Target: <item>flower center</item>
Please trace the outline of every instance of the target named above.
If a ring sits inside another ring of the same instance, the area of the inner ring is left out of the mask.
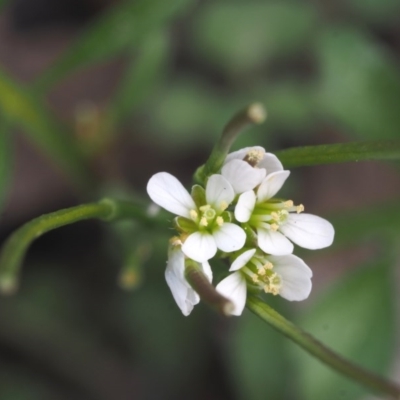
[[[263,228],[269,230],[277,231],[281,225],[283,225],[287,220],[290,212],[300,213],[305,210],[302,204],[295,206],[291,200],[285,201],[281,201],[271,200],[260,204],[257,204],[255,207],[253,213],[249,221],[250,225],[256,228]]]
[[[240,270],[246,275],[251,284],[262,290],[266,293],[271,293],[274,295],[278,295],[282,286],[282,283],[280,275],[273,271],[273,264],[267,260],[261,258],[253,257],[247,265]]]
[[[220,204],[220,209],[218,210],[214,208],[208,204],[201,206],[198,211],[194,210],[190,210],[190,216],[192,220],[196,223],[199,229],[213,230],[216,227],[220,227],[225,223],[224,218],[220,214],[227,208],[227,204]]]
[[[263,159],[265,152],[266,151],[259,149],[253,148],[249,150],[243,160],[244,161],[251,165],[253,167],[257,166],[258,163]]]

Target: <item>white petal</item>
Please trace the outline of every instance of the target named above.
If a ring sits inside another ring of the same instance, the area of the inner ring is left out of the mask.
[[[245,305],[246,299],[247,289],[246,282],[244,278],[240,272],[235,272],[224,279],[216,286],[216,290],[231,301],[234,305],[234,310],[230,313],[237,316],[241,315]]]
[[[190,218],[189,210],[196,209],[196,205],[190,195],[180,182],[175,177],[168,173],[164,172],[160,172],[151,177],[147,185],[147,191],[152,201],[170,212],[183,217]]]
[[[293,252],[293,245],[284,235],[279,232],[270,230],[262,229],[257,229],[258,241],[258,245],[265,253],[273,255],[285,255],[289,254]]]
[[[290,213],[286,222],[280,226],[279,230],[295,243],[300,246],[309,249],[317,249],[324,248],[332,244],[334,236],[334,229],[331,223],[320,217],[309,214],[298,214]]]
[[[225,252],[232,252],[240,249],[244,246],[246,239],[246,235],[243,229],[237,225],[230,223],[225,223],[213,232],[213,236],[215,240],[217,247],[221,250]]]
[[[283,166],[279,160],[274,154],[270,153],[266,153],[263,158],[258,164],[259,169],[260,168],[265,168],[268,174],[279,171],[283,171]]]
[[[264,178],[262,182],[257,191],[257,203],[261,203],[271,198],[279,191],[290,174],[290,171],[279,171],[268,174],[266,178]]]
[[[246,162],[241,160],[233,160],[225,164],[222,168],[221,173],[231,184],[236,194],[239,194],[252,189],[261,183],[262,179],[266,176],[266,171],[262,168],[255,168],[250,165]]]
[[[180,249],[174,249],[169,252],[169,257],[167,267],[165,273],[165,277],[175,301],[182,312],[186,316],[190,314],[195,304],[197,304],[200,300],[199,296],[191,287],[184,277],[184,255]]]
[[[168,252],[168,256],[167,269],[171,269],[176,276],[180,279],[186,281],[184,278],[184,268],[185,270],[184,261],[185,259],[184,254],[181,249],[180,246],[169,246]],[[187,284],[189,286],[190,286],[188,282]]]
[[[195,261],[202,263],[207,261],[213,257],[216,253],[217,249],[216,243],[214,238],[211,234],[207,233],[198,232],[194,232],[187,238],[182,246],[182,250],[186,256]]]
[[[251,249],[246,251],[237,257],[231,265],[229,271],[235,271],[240,269],[246,265],[251,259],[255,253],[257,249]]]
[[[247,147],[231,153],[227,156],[224,162],[224,164],[226,164],[230,161],[234,159],[237,159],[242,160],[246,157],[247,153],[251,150],[258,150],[264,153],[265,153],[265,149],[262,147],[258,146],[255,146],[251,147]]]
[[[213,275],[212,270],[208,262],[204,262],[203,264],[202,262],[202,268],[204,273],[207,277],[209,280],[211,284],[213,277]]]
[[[236,220],[240,222],[247,222],[250,218],[253,212],[256,201],[256,196],[253,190],[245,192],[241,194],[236,205],[234,213]]]
[[[206,189],[206,198],[207,204],[212,205],[215,209],[220,210],[224,210],[233,200],[235,195],[232,187],[228,180],[221,175],[216,174],[209,177],[207,182]]]
[[[286,299],[290,301],[301,301],[307,299],[311,291],[312,285],[311,279],[312,275],[311,269],[305,264],[303,260],[296,256],[292,255],[288,255],[286,256],[272,256],[268,258],[274,266],[273,270],[282,278],[282,286],[279,294]]]

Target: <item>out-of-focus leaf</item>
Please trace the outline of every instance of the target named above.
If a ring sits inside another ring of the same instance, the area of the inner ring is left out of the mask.
[[[12,152],[11,139],[11,135],[9,131],[9,125],[2,114],[0,112],[0,212],[4,204],[6,198],[8,186],[11,180],[12,160],[13,153]]]
[[[192,395],[183,396],[184,392],[190,393],[194,386],[198,387],[200,378],[204,371],[209,367],[206,362],[208,341],[207,328],[210,324],[205,321],[203,311],[208,311],[203,304],[196,306],[189,318],[185,318],[177,306],[165,281],[164,272],[166,257],[166,243],[167,237],[163,236],[153,236],[154,254],[146,264],[146,289],[127,294],[120,291],[119,296],[115,297],[115,307],[110,308],[110,318],[115,329],[119,328],[125,337],[135,364],[139,366],[144,373],[142,377],[142,384],[148,398],[164,398],[168,399],[192,397]],[[121,311],[115,314],[115,308]]]
[[[131,398],[131,386],[129,381],[126,377],[127,366],[123,358],[118,356],[118,351],[110,345],[104,346],[105,333],[93,327],[82,309],[82,305],[77,297],[76,284],[70,277],[59,269],[54,273],[42,272],[38,271],[43,263],[39,266],[32,266],[36,271],[32,279],[27,279],[25,289],[20,295],[9,298],[0,298],[0,313],[1,317],[0,336],[1,343],[8,348],[17,349],[19,353],[32,361],[33,365],[42,365],[45,371],[50,371],[61,378],[68,382],[73,390],[85,394],[84,398],[91,398],[101,400],[108,400],[112,398],[127,400]],[[109,374],[111,364],[115,374]],[[33,400],[37,398],[32,396],[26,399]],[[43,390],[38,384],[38,389]],[[42,397],[46,399],[52,397]]]
[[[7,119],[16,126],[20,126],[24,128],[24,132],[62,168],[71,176],[75,182],[87,190],[93,186],[82,157],[72,139],[65,131],[64,127],[52,117],[38,99],[34,98],[22,87],[16,83],[2,71],[0,71],[0,108]]]
[[[345,28],[341,27],[327,31],[318,40],[317,52],[320,60],[321,91],[320,96],[320,104],[325,113],[352,132],[363,138],[398,138],[400,130],[400,75],[398,67],[394,63],[387,52],[370,38],[359,32]]]
[[[196,80],[186,77],[172,83],[164,88],[158,97],[158,103],[153,105],[152,113],[149,122],[154,126],[154,130],[162,133],[162,137],[158,139],[165,141],[165,145],[181,151],[177,146],[186,146],[200,143],[205,146],[210,143],[214,142],[219,135],[227,120],[231,117],[232,113],[235,109],[227,108],[231,105],[223,101],[211,88]]]
[[[395,334],[392,278],[388,259],[382,259],[370,267],[364,267],[353,273],[341,278],[332,290],[318,299],[313,309],[309,309],[300,320],[300,325],[334,350],[363,366],[381,375],[385,375],[393,355]],[[348,400],[356,400],[367,392],[364,388],[337,374],[297,348],[295,352],[298,365],[300,391],[306,400],[335,400],[339,399]]]
[[[231,381],[239,399],[264,400],[267,398],[283,400],[290,397],[290,393],[293,388],[290,370],[290,365],[287,358],[287,339],[278,333],[270,327],[266,327],[263,321],[248,313],[244,313],[238,322],[230,342],[228,362],[232,376]]]
[[[358,18],[362,17],[361,18],[373,24],[383,25],[386,27],[391,24],[398,23],[398,17],[400,13],[400,0],[347,0],[344,4],[348,5],[349,8],[356,14]]]
[[[124,118],[143,102],[155,87],[160,83],[160,79],[166,63],[169,53],[169,42],[168,38],[164,32],[156,32],[148,37],[142,44],[140,53],[135,57],[129,65],[114,98],[111,103],[109,117],[114,125]]]
[[[78,39],[55,64],[40,77],[35,86],[45,92],[49,87],[69,73],[80,67],[108,59],[127,48],[137,44],[151,32],[165,23],[194,1],[191,0],[127,0],[107,11],[81,35]]]
[[[315,87],[309,83],[305,84],[295,80],[281,80],[269,83],[258,82],[257,87],[252,93],[252,98],[257,99],[265,105],[267,109],[268,117],[266,125],[262,127],[265,137],[265,132],[283,131],[294,131],[297,135],[300,131],[305,133],[312,132],[312,127],[315,122]]]
[[[193,37],[195,44],[208,61],[233,74],[248,72],[255,69],[267,61],[274,57],[286,56],[297,51],[305,45],[315,27],[316,17],[315,10],[305,3],[287,2],[277,2],[273,3],[249,1],[245,2],[221,2],[211,2],[202,9],[196,19],[193,29]]]
[[[363,240],[370,237],[382,238],[382,235],[398,235],[400,231],[400,214],[398,210],[399,204],[399,200],[388,203],[381,204],[367,208],[363,208],[349,212],[344,212],[329,219],[335,227],[335,237],[334,246],[343,245],[350,245],[357,241]]]

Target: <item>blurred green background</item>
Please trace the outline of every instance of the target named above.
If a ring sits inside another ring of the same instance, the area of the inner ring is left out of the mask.
[[[400,0],[289,1],[165,0],[1,0],[0,21],[0,243],[21,224],[41,214],[107,196],[123,197],[138,196],[146,199],[145,184],[153,173],[167,170],[188,185],[195,168],[204,162],[226,121],[238,109],[253,101],[262,101],[270,114],[266,123],[243,134],[234,147],[261,145],[271,152],[293,146],[363,140],[400,138]],[[0,399],[9,400],[83,399],[100,400],[150,399],[305,400],[354,400],[367,398],[367,391],[316,362],[247,311],[241,318],[224,319],[200,304],[188,319],[181,315],[164,280],[168,232],[151,232],[130,221],[109,226],[88,220],[50,233],[33,244],[25,262],[18,294],[0,299]],[[284,194],[296,202],[305,204],[306,211],[331,219],[337,231],[334,247],[317,253],[296,250],[314,270],[314,291],[307,301],[295,305],[270,296],[267,302],[337,351],[379,373],[400,381],[400,354],[397,336],[400,226],[400,165],[371,162],[294,169]],[[124,290],[118,282],[121,271],[134,271],[140,281],[134,290]]]

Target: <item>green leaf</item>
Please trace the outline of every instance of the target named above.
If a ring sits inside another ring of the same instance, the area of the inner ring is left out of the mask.
[[[9,131],[9,125],[4,117],[0,112],[0,212],[4,205],[8,191],[8,187],[11,182],[12,167],[12,161],[13,155],[11,141],[11,135]]]
[[[280,399],[289,398],[289,392],[291,385],[291,378],[288,372],[289,366],[287,356],[287,339],[271,328],[265,326],[265,323],[261,320],[246,312],[235,325],[233,332],[233,336],[229,342],[229,349],[228,366],[232,375],[230,380],[237,394],[239,399],[263,400],[267,398],[276,399]]]
[[[371,238],[382,239],[382,235],[385,239],[389,236],[394,236],[399,234],[400,228],[400,214],[398,211],[398,200],[376,205],[372,207],[366,207],[348,212],[344,212],[339,215],[334,215],[329,219],[335,228],[335,235],[334,246],[347,245],[351,245],[355,242]]]
[[[308,331],[322,341],[329,344],[336,351],[366,368],[370,369],[382,376],[386,373],[393,354],[395,335],[394,331],[393,278],[390,273],[389,260],[382,260],[367,268],[363,268],[342,278],[327,294],[323,294],[316,300],[314,308],[308,311],[300,320],[300,324]],[[354,400],[359,398],[367,392],[364,388],[339,375],[301,351],[295,351],[298,368],[300,391],[307,400],[330,400],[345,399]]]
[[[168,146],[170,151],[176,152],[195,144],[200,144],[204,146],[211,144],[217,139],[222,128],[232,114],[232,108],[227,112],[226,107],[215,92],[203,82],[198,81],[189,77],[184,77],[168,83],[162,90],[157,98],[157,103],[153,105],[152,114],[148,121],[154,127],[154,131],[159,132],[160,137],[156,139],[162,141],[163,145]]]
[[[344,143],[325,145],[310,146],[291,148],[276,152],[276,155],[281,161],[286,168],[346,162],[354,162],[370,160],[396,160],[400,159],[400,140],[384,140]]]
[[[400,97],[400,74],[397,66],[391,58],[386,49],[382,47],[371,38],[357,31],[341,27],[330,30],[320,36],[318,40],[317,53],[319,58],[321,82],[320,105],[326,114],[343,126],[348,132],[353,133],[362,138],[369,139],[395,138],[399,137],[400,116],[398,101]]]
[[[248,72],[253,70],[275,57],[285,56],[294,53],[307,44],[316,22],[315,9],[303,3],[285,2],[277,2],[273,3],[252,1],[242,2],[225,2],[221,1],[209,3],[202,8],[193,25],[193,41],[202,54],[208,61],[233,74]]]
[[[94,186],[83,159],[71,137],[67,133],[62,125],[52,117],[41,102],[31,96],[26,89],[16,83],[2,71],[0,71],[0,108],[7,119],[13,124],[24,128],[24,133],[28,135],[43,151],[66,171],[74,181],[86,191]]]
[[[360,18],[375,25],[381,26],[387,29],[391,25],[395,25],[398,21],[398,16],[400,12],[400,0],[346,0],[345,4],[357,18]]]
[[[78,68],[109,59],[117,54],[130,47],[136,46],[151,32],[164,24],[191,3],[192,0],[127,0],[111,9],[101,16],[89,27],[57,62],[39,78],[34,86],[44,93],[55,83]]]
[[[115,125],[131,113],[150,95],[152,90],[159,84],[169,55],[169,41],[165,32],[156,32],[148,37],[143,43],[138,56],[132,57],[132,61],[128,66],[126,72],[112,101],[109,112],[109,117]]]

